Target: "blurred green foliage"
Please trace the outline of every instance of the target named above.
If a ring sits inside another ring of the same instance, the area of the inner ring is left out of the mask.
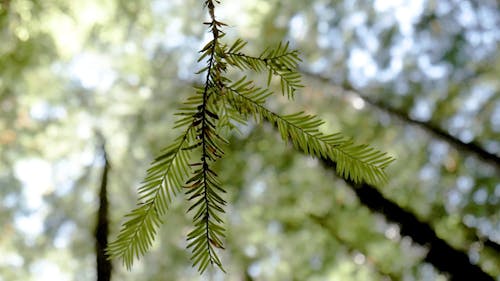
[[[95,128],[105,132],[112,168],[109,181],[112,233],[117,233],[122,215],[134,205],[137,188],[149,161],[174,136],[172,112],[196,85],[197,52],[207,39],[202,23],[206,16],[198,1],[134,1],[0,0],[0,230],[0,280],[95,280],[93,229],[102,164],[97,156]],[[236,1],[224,0],[220,12],[221,20],[230,24],[227,41],[240,37],[249,42],[250,52],[257,53],[265,47],[286,39],[302,53],[301,68],[328,78],[329,82],[310,77],[303,82],[306,86],[296,97],[300,107],[325,119],[324,131],[339,131],[395,155],[398,160],[389,168],[389,183],[378,188],[388,198],[430,224],[443,239],[466,254],[492,276],[500,276],[500,255],[484,241],[500,242],[500,167],[459,148],[370,104],[345,89],[348,84],[365,96],[401,111],[416,120],[428,122],[465,143],[476,143],[499,158],[500,144],[500,60],[498,47],[500,16],[498,3],[492,0],[478,1]],[[175,200],[152,250],[129,272],[116,265],[113,280],[390,280],[447,280],[447,276],[423,261],[427,249],[399,234],[399,227],[361,204],[351,189],[315,160],[298,154],[279,140],[279,136],[271,127],[249,124],[233,137],[226,159],[216,168],[229,191],[227,250],[221,255],[228,273],[208,272],[201,278],[190,264],[185,237],[191,228],[182,196]],[[284,113],[297,110],[279,99],[269,105]]]

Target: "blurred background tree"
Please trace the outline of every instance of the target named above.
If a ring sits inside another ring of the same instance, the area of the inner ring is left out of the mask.
[[[134,205],[138,185],[151,158],[174,137],[172,112],[200,79],[196,76],[198,51],[208,39],[202,23],[207,17],[199,1],[135,1],[1,0],[0,5],[0,223],[0,280],[95,280],[94,230],[99,202],[98,196],[104,162],[95,130],[102,131],[111,165],[108,178],[111,234],[116,235],[122,215]],[[219,18],[229,24],[227,42],[241,36],[255,52],[285,39],[302,52],[305,89],[297,95],[297,106],[326,119],[325,131],[341,131],[390,153],[398,159],[389,169],[390,183],[371,192],[413,216],[492,279],[500,274],[500,85],[498,78],[500,71],[500,8],[495,0],[473,1],[340,1],[326,0],[304,1],[225,1],[218,10]],[[117,262],[112,280],[449,280],[454,275],[431,261],[432,244],[422,243],[414,236],[424,229],[406,231],[403,221],[399,221],[364,196],[363,189],[340,180],[324,162],[301,155],[282,143],[273,127],[251,125],[241,128],[242,134],[234,135],[226,159],[219,164],[220,178],[228,186],[227,248],[221,255],[229,273],[209,272],[201,277],[191,265],[185,239],[191,224],[181,195],[176,201],[151,252],[128,272]],[[282,112],[294,111],[279,98],[271,105]]]

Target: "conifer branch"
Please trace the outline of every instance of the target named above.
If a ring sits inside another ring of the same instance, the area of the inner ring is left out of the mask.
[[[247,44],[247,43],[240,39],[238,39],[225,53],[225,60],[231,65],[236,67],[241,70],[250,69],[259,73],[265,71],[268,73],[267,80],[267,86],[269,87],[273,76],[278,76],[280,79],[281,90],[284,96],[286,94],[289,99],[293,99],[295,93],[298,89],[304,87],[301,83],[301,76],[297,69],[297,64],[301,61],[297,50],[289,50],[289,45],[288,41],[284,46],[280,42],[276,49],[268,48],[257,57],[247,55],[239,51]]]
[[[208,108],[217,102],[213,95],[220,93],[224,80],[222,76],[225,66],[218,58],[219,47],[218,39],[224,35],[219,28],[224,25],[215,19],[214,6],[213,1],[207,0],[206,2],[212,22],[206,23],[212,31],[213,39],[205,48],[202,58],[208,56],[205,85],[201,94],[202,102],[197,108],[194,123],[197,127],[196,138],[201,149],[201,160],[190,165],[198,168],[186,183],[188,200],[194,202],[187,212],[194,211],[193,222],[195,227],[188,235],[188,248],[192,248],[192,256],[193,266],[197,266],[200,273],[204,272],[209,264],[217,266],[224,271],[222,264],[214,248],[223,248],[222,237],[224,237],[224,228],[220,225],[223,221],[220,217],[220,213],[224,213],[223,207],[227,203],[217,192],[226,192],[220,186],[216,173],[211,169],[211,165],[224,154],[219,143],[226,141],[216,133],[216,124],[219,118],[214,109]]]
[[[211,20],[205,22],[213,37],[200,51],[198,62],[206,59],[207,63],[197,74],[206,74],[204,86],[195,87],[195,94],[189,97],[176,113],[181,118],[175,122],[174,128],[183,128],[184,133],[169,146],[153,161],[139,190],[138,206],[127,215],[116,240],[110,244],[108,251],[111,257],[120,257],[127,268],[131,267],[135,257],[140,258],[151,246],[158,228],[172,198],[184,187],[186,198],[192,203],[187,212],[192,212],[194,228],[187,236],[188,248],[192,250],[192,262],[202,274],[210,264],[224,270],[215,250],[223,248],[224,229],[222,216],[226,202],[222,197],[225,192],[213,167],[214,163],[224,155],[222,145],[227,142],[220,134],[237,128],[236,123],[245,124],[247,116],[252,116],[258,121],[266,119],[278,127],[284,140],[291,140],[295,147],[313,156],[327,158],[337,162],[338,172],[347,178],[359,182],[364,181],[372,183],[383,182],[386,178],[383,169],[393,160],[385,154],[363,145],[357,145],[340,134],[324,135],[318,130],[323,121],[314,116],[301,113],[281,116],[268,110],[263,104],[272,93],[269,89],[256,87],[244,77],[234,82],[224,76],[227,66],[259,72],[266,70],[268,74],[267,86],[269,86],[273,75],[281,80],[282,93],[291,99],[301,84],[297,64],[300,60],[297,50],[289,50],[288,44],[280,44],[274,49],[267,49],[257,57],[248,56],[240,52],[246,43],[239,39],[230,47],[219,42],[224,35],[222,28],[225,24],[216,20],[214,11],[217,0],[206,0],[205,2]],[[195,152],[200,155],[199,162],[189,162]]]
[[[111,258],[121,258],[125,266],[130,269],[134,261],[134,259],[144,255],[151,246],[159,226],[162,223],[161,218],[165,213],[172,199],[179,191],[189,172],[188,167],[189,152],[187,149],[192,129],[191,125],[183,135],[179,137],[175,143],[165,149],[152,163],[143,182],[142,186],[138,190],[140,195],[137,207],[125,216],[127,220],[123,223],[116,240],[110,243],[108,248],[108,252]]]
[[[314,115],[308,115],[302,112],[281,116],[271,111],[264,106],[265,94],[258,95],[259,91],[247,90],[239,88],[235,88],[229,87],[228,96],[233,104],[246,105],[244,112],[252,114],[256,119],[264,119],[270,122],[277,127],[281,135],[282,139],[286,141],[290,140],[295,147],[310,155],[327,158],[337,163],[337,171],[342,177],[358,182],[367,182],[373,184],[385,183],[387,179],[384,169],[394,160],[387,155],[366,145],[357,145],[351,140],[339,133],[326,135],[320,132],[319,127],[324,123]],[[246,86],[250,83],[242,83]],[[247,89],[253,89],[249,85]],[[253,95],[247,93],[253,91]]]

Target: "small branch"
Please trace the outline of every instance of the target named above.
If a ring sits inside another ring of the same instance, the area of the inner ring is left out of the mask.
[[[497,251],[495,252],[500,253],[500,244],[497,243],[497,242],[490,240],[492,239],[486,238],[479,238],[479,241],[482,241],[483,245],[491,249]]]
[[[356,90],[352,85],[346,82],[341,86],[335,85],[326,77],[304,70],[300,72],[309,77],[319,80],[324,83],[330,84],[341,89],[345,92],[349,92],[354,94],[365,101],[367,103],[407,123],[421,128],[432,135],[441,139],[447,142],[458,150],[461,151],[465,151],[475,155],[481,159],[482,159],[499,169],[500,169],[500,157],[485,150],[481,145],[474,141],[467,143],[460,140],[439,127],[430,122],[426,122],[413,119],[405,112],[399,109],[394,108],[384,103],[370,98]]]
[[[482,235],[478,233],[478,229],[474,227],[470,227],[464,224],[461,225],[468,231],[467,235],[470,235],[472,239],[479,242],[485,247],[500,254],[500,244],[492,240],[486,236]]]
[[[365,249],[361,249],[356,245],[352,245],[352,243],[341,237],[334,227],[329,224],[329,220],[327,215],[323,216],[318,216],[310,213],[309,217],[311,220],[320,226],[330,234],[336,240],[342,244],[346,247],[349,253],[362,252],[365,256],[369,257]],[[400,275],[393,272],[389,272],[381,268],[378,261],[371,258],[367,258],[367,263],[373,266],[374,270],[376,270],[380,275],[388,277],[391,280],[401,280],[403,279]]]

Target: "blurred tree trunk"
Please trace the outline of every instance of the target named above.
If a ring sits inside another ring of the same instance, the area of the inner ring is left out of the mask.
[[[102,174],[101,183],[99,193],[99,207],[97,215],[97,223],[95,231],[96,247],[97,278],[97,281],[109,281],[111,278],[112,265],[106,253],[106,250],[108,243],[109,221],[108,216],[108,203],[107,192],[108,174],[110,167],[109,159],[108,158],[104,140],[101,136],[101,151],[104,162],[104,166]]]
[[[361,203],[374,212],[380,213],[389,221],[394,222],[400,225],[400,233],[411,238],[415,242],[428,248],[428,252],[424,260],[429,263],[442,272],[446,272],[450,274],[451,280],[489,280],[494,281],[494,278],[486,273],[477,265],[471,263],[467,254],[450,246],[446,241],[438,237],[438,236],[429,224],[421,221],[411,212],[404,209],[395,203],[386,198],[374,187],[367,184],[356,184],[350,180],[345,180],[347,184],[351,187],[359,199]],[[327,159],[321,159],[323,165],[330,169],[335,169],[335,163]]]
[[[387,220],[396,223],[400,225],[400,231],[401,235],[408,236],[415,242],[427,248],[428,252],[424,260],[432,265],[440,271],[450,274],[450,280],[457,281],[461,280],[490,281],[494,281],[494,278],[485,272],[477,265],[471,263],[467,254],[454,248],[438,236],[429,224],[419,220],[416,215],[409,211],[404,209],[394,202],[386,198],[374,187],[365,183],[357,184],[339,175],[355,193],[362,204],[369,208],[371,211],[382,214]],[[323,166],[336,172],[336,164],[332,161],[326,158],[319,158]]]

